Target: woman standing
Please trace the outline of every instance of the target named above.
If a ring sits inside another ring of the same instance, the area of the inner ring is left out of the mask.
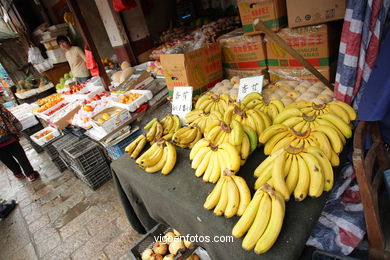
[[[13,173],[16,178],[21,179],[25,178],[26,175],[29,181],[33,181],[39,178],[39,173],[34,170],[29,161],[27,157],[25,152],[19,142],[19,136],[22,126],[18,119],[1,104],[0,105],[0,159]]]
[[[88,69],[86,65],[86,59],[85,55],[83,51],[80,47],[74,46],[71,45],[70,42],[66,36],[58,36],[56,39],[57,43],[61,48],[65,50],[65,56],[70,66],[72,74],[76,79],[76,80],[79,84],[87,80],[91,77]]]

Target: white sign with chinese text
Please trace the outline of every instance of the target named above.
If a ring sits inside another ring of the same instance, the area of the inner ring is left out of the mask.
[[[264,75],[260,75],[262,76],[257,76],[244,78],[240,79],[240,82],[238,96],[238,101],[241,102],[245,97],[247,95],[250,93],[255,92],[261,93],[263,84]]]
[[[191,111],[192,109],[192,100],[193,88],[191,87],[174,87],[173,91],[172,114],[176,114],[177,115],[184,121],[185,119],[185,115]]]

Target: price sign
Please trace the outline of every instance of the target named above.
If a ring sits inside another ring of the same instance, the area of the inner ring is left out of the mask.
[[[245,97],[247,95],[250,93],[255,92],[261,93],[263,84],[264,75],[260,75],[262,76],[249,77],[240,79],[240,82],[238,96],[238,101],[241,102]]]
[[[185,115],[191,111],[192,109],[192,100],[193,88],[191,87],[175,87],[173,91],[173,93],[172,114],[176,114],[177,115],[184,121],[185,119]]]

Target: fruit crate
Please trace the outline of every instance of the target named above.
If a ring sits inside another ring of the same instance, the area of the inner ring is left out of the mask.
[[[112,178],[111,170],[108,164],[104,163],[88,171],[83,172],[73,166],[70,166],[70,167],[77,177],[91,188],[91,189],[96,190]]]
[[[56,152],[51,153],[55,156],[56,154],[58,158],[58,155],[63,161],[68,162],[69,160],[63,150],[71,146],[75,143],[79,141],[79,139],[77,136],[70,134],[66,134],[61,138],[52,143],[50,146],[52,146]],[[48,147],[48,149],[52,149],[50,148]]]
[[[98,145],[94,142],[88,139],[83,139],[72,146],[64,149],[65,156],[72,167],[76,169],[80,172],[87,172],[95,168],[101,166],[99,165],[108,164],[106,158]]]
[[[136,132],[132,133],[131,132],[123,137],[116,140],[115,140],[106,147],[107,152],[110,157],[114,160],[115,160],[121,157],[125,152],[125,148],[140,135],[142,134],[142,130],[137,130]]]
[[[56,158],[52,160],[52,161],[60,172],[62,172],[66,170],[68,168],[65,162],[59,157]]]
[[[152,248],[153,244],[156,242],[155,239],[160,236],[164,236],[167,232],[174,230],[172,228],[167,226],[163,224],[158,224],[149,231],[132,246],[129,251],[129,255],[132,260],[142,260],[141,256],[143,251],[149,248]],[[183,254],[180,253],[176,255],[174,259],[186,259],[191,256],[194,251],[199,247],[195,245],[195,247],[191,249],[187,249]]]

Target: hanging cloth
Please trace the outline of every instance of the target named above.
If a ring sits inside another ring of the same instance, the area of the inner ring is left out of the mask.
[[[121,12],[125,10],[132,9],[138,6],[135,0],[113,0],[113,6],[115,11],[117,12]]]

